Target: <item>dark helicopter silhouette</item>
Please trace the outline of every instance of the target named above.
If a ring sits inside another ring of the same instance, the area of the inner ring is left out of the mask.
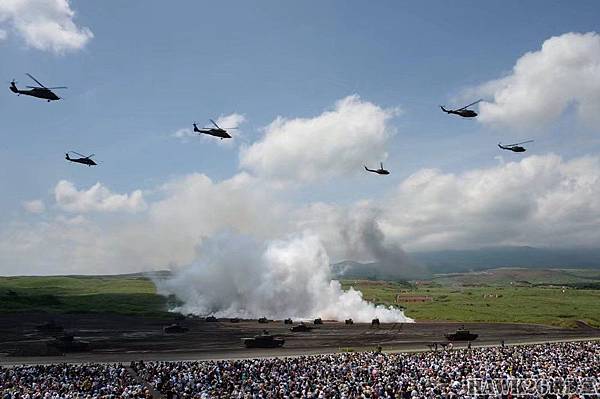
[[[365,166],[364,167],[366,171],[376,173],[382,175],[389,175],[390,173],[389,171],[383,168],[383,164],[381,162],[380,164],[380,169],[374,170],[375,169],[370,169]]]
[[[195,122],[193,124],[194,129],[193,131],[197,133],[210,135],[221,138],[221,140],[225,138],[231,138],[232,136],[228,133],[226,129],[219,127],[216,122],[211,119],[210,120],[215,127],[205,128],[198,128]],[[237,126],[232,128],[226,128],[229,129],[237,129]]]
[[[441,109],[448,114],[454,114],[458,115],[462,117],[469,118],[475,117],[478,115],[475,111],[468,109],[467,108],[480,102],[484,100],[480,99],[470,104],[458,109],[454,110],[448,110],[446,109],[442,106],[440,106]]]
[[[89,166],[96,166],[97,164],[94,160],[90,159],[96,154],[92,154],[88,156],[83,155],[74,151],[70,151],[65,154],[65,159],[72,162],[79,163]],[[69,153],[75,154],[81,157],[82,158],[70,158]]]
[[[533,140],[528,140],[523,142],[512,144],[507,145],[503,145],[500,143],[498,144],[499,148],[506,150],[509,150],[515,152],[525,152],[526,150],[525,148],[520,145],[522,144],[529,143],[535,141]]]
[[[60,89],[64,89],[68,88],[63,86],[59,87],[46,87],[30,74],[26,72],[26,75],[36,82],[40,87],[29,86],[25,86],[31,90],[19,90],[14,79],[11,81],[10,90],[17,95],[21,95],[21,94],[35,97],[47,100],[48,102],[55,101],[61,99],[51,90]]]

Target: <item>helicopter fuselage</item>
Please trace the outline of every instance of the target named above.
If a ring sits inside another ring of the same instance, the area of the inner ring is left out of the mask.
[[[499,146],[501,149],[508,150],[515,152],[525,152],[526,150],[524,147],[520,146],[503,146],[499,144]]]
[[[194,127],[194,132],[202,134],[212,135],[210,136],[218,137],[222,139],[227,138],[231,138],[232,136],[227,133],[228,132],[223,129],[199,129],[196,127]]]
[[[10,89],[13,93],[20,95],[22,94],[42,99],[49,101],[55,101],[61,99],[49,89],[43,88],[33,88],[29,90],[20,90],[13,84],[11,84]]]
[[[475,111],[466,109],[467,110],[448,110],[444,112],[447,112],[449,114],[455,114],[465,118],[472,118],[477,116],[478,115]]]
[[[365,170],[369,172],[370,172],[382,175],[388,175],[391,173],[387,170],[383,169],[378,169],[376,170],[370,169],[365,166]]]
[[[83,164],[89,166],[96,166],[97,164],[95,161],[90,158],[70,158],[70,157],[67,153],[65,159],[72,162]]]

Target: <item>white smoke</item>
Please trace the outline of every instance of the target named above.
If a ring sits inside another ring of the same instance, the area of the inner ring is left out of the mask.
[[[400,310],[392,307],[376,306],[364,300],[361,293],[352,289],[344,292],[339,282],[331,279],[329,258],[317,235],[306,232],[288,239],[261,243],[247,237],[229,234],[223,234],[208,240],[202,245],[197,262],[176,272],[171,279],[155,281],[161,294],[174,294],[184,302],[176,311],[201,315],[213,314],[218,317],[268,318],[275,319],[293,318],[308,319],[319,317],[324,319],[341,320],[351,318],[358,322],[368,322],[377,317],[382,322],[413,322]]]

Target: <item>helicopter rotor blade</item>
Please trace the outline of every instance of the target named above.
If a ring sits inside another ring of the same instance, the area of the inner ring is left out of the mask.
[[[510,144],[507,146],[513,146],[529,143],[534,142],[534,140],[526,140],[528,141],[519,142],[519,143]]]
[[[213,124],[213,125],[219,129],[221,129],[214,120],[210,119],[210,120]]]
[[[37,83],[43,88],[47,88],[46,87],[30,74],[28,73],[25,74]]]
[[[482,101],[484,100],[482,99],[480,99],[476,101],[459,109],[458,110],[458,111],[463,110]]]
[[[75,154],[84,158],[86,158],[86,156],[82,154],[75,151],[69,151],[69,153],[71,153]]]
[[[88,156],[85,158],[89,158],[88,159],[93,157],[95,154],[92,154]]]
[[[66,89],[69,87],[61,86],[59,87],[50,87],[47,89]]]

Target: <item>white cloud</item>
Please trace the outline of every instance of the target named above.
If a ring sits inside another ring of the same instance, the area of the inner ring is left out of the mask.
[[[264,137],[260,140],[240,152],[240,165],[260,176],[284,181],[297,180],[306,182],[359,171],[364,163],[375,163],[386,159],[385,145],[390,134],[389,119],[398,111],[382,108],[372,103],[362,100],[355,94],[337,102],[333,110],[327,111],[314,118],[305,118],[287,119],[280,117],[266,127]]]
[[[407,250],[448,249],[457,248],[475,248],[500,245],[519,245],[567,247],[578,246],[596,246],[600,239],[600,159],[596,157],[584,157],[565,162],[558,155],[550,154],[543,156],[530,156],[518,162],[512,162],[485,169],[476,169],[459,175],[443,173],[436,170],[421,170],[404,181],[390,200],[382,205],[381,228],[387,238],[402,243]]]
[[[571,105],[575,108],[578,116],[586,123],[600,123],[598,111],[600,107],[600,35],[594,32],[584,34],[569,33],[546,40],[539,51],[529,52],[518,59],[512,71],[508,76],[488,82],[473,90],[479,95],[486,97],[493,97],[493,102],[481,102],[479,121],[492,124],[499,124],[519,128],[538,127],[556,119]]]
[[[5,40],[7,37],[7,32],[5,30],[1,29],[0,30],[0,40]]]
[[[99,182],[88,189],[79,191],[71,182],[62,179],[56,186],[54,190],[55,198],[58,206],[65,211],[81,213],[90,212],[115,212],[119,211],[136,212],[144,210],[146,206],[141,190],[136,190],[129,194],[117,194],[113,193]]]
[[[380,200],[363,201],[348,205],[325,203],[294,205],[285,202],[286,191],[275,190],[263,180],[244,173],[216,183],[203,174],[193,174],[169,181],[153,191],[158,198],[148,203],[132,199],[133,195],[114,194],[100,184],[79,192],[69,181],[57,184],[57,211],[66,213],[55,218],[5,225],[0,230],[0,274],[21,273],[106,273],[161,269],[189,264],[197,258],[199,246],[209,237],[228,231],[265,240],[278,239],[292,233],[307,231],[317,234],[333,262],[348,259],[367,261],[380,260],[388,272],[412,266],[405,262],[404,251],[473,248],[501,245],[521,245],[567,247],[587,246],[595,248],[600,240],[600,157],[582,157],[566,161],[552,153],[456,174],[428,169],[420,170],[403,181]],[[68,216],[72,212],[120,210],[132,211],[146,209],[137,213],[87,213],[85,218]]]
[[[26,201],[23,203],[23,207],[27,212],[36,214],[43,213],[45,210],[45,205],[43,201],[41,200],[32,200],[30,201]]]
[[[62,53],[82,49],[94,35],[88,27],[78,27],[74,21],[75,12],[71,8],[68,0],[1,0],[0,5],[0,23],[8,23],[25,41],[28,46],[41,50],[52,51],[56,53]]]

